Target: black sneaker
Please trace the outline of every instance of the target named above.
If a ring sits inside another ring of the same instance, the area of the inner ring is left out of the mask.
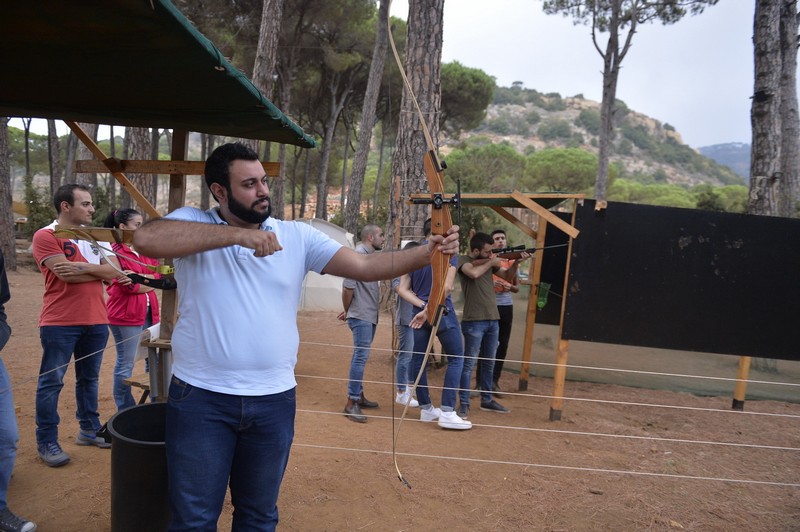
[[[12,513],[8,507],[0,511],[0,531],[5,532],[32,532],[36,530],[37,526],[36,524]]]
[[[487,411],[499,413],[503,413],[504,414],[509,412],[510,410],[503,406],[495,400],[493,400],[486,402],[481,402],[480,410]]]
[[[467,405],[462,404],[459,408],[457,413],[459,417],[465,420],[469,419],[468,418],[469,412],[469,406]]]

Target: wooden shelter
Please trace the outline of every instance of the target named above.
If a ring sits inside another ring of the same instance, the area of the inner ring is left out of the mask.
[[[315,147],[315,141],[280,111],[255,87],[246,75],[230,64],[219,49],[197,30],[169,0],[88,0],[80,2],[46,1],[6,3],[0,20],[0,64],[4,73],[4,83],[0,84],[0,116],[19,116],[63,120],[99,160],[79,163],[78,172],[110,172],[151,217],[161,216],[126,178],[124,171],[170,174],[168,209],[173,210],[185,204],[185,175],[202,174],[202,162],[185,162],[189,131],[290,144],[308,148]],[[109,158],[80,127],[78,122],[172,129],[171,161],[121,161]],[[169,339],[175,322],[176,303],[174,291],[163,293],[161,338],[150,343],[157,356],[156,371],[151,372],[151,393],[157,401],[165,398],[165,374],[158,369],[167,370],[170,353]],[[265,172],[277,176],[278,165],[265,162]]]

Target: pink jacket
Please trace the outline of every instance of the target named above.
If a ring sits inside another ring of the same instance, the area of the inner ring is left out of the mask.
[[[145,323],[148,301],[151,309],[153,324],[159,323],[160,317],[158,300],[154,291],[143,293],[138,293],[139,284],[133,283],[127,286],[122,286],[115,280],[107,289],[108,296],[107,303],[109,324],[123,326],[140,326]],[[113,243],[112,247],[123,270],[129,270],[141,274],[152,274],[153,272],[144,266],[132,261],[135,260],[147,264],[157,266],[158,260],[141,255],[137,255],[125,244]]]

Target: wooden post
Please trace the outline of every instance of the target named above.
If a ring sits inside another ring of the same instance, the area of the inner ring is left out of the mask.
[[[563,407],[565,387],[566,367],[568,355],[569,341],[567,340],[559,339],[556,355],[556,365],[554,370],[553,389],[549,418],[550,421],[560,421]]]
[[[735,387],[732,405],[733,410],[743,411],[746,394],[747,384],[747,380],[749,376],[749,372],[751,361],[751,356],[739,356],[737,379]]]
[[[563,288],[561,312],[559,323],[559,342],[556,357],[556,367],[554,372],[553,389],[549,420],[558,422],[561,418],[561,411],[563,407],[563,400],[565,387],[566,373],[566,367],[568,355],[568,340],[563,340],[563,333],[564,317],[567,297],[569,290],[569,279],[571,256],[571,251],[574,237],[570,236],[569,241]],[[577,202],[574,201],[571,223],[571,227],[574,228],[577,209]]]
[[[523,391],[528,390],[529,371],[533,350],[535,319],[537,310],[538,294],[542,265],[542,257],[547,227],[547,221],[540,217],[535,247],[539,249],[539,255],[534,257],[533,261],[530,268],[531,275],[529,276],[530,290],[527,306],[526,321],[520,370],[518,390]]]
[[[160,337],[148,347],[148,356],[150,363],[151,396],[153,401],[160,402],[166,402],[172,362],[171,339],[177,317],[177,307],[178,295],[177,290],[162,291],[161,304],[161,320]],[[185,205],[185,174],[170,174],[170,182],[168,200],[168,213]],[[172,160],[185,160],[188,152],[188,131],[174,130],[172,137]],[[171,259],[166,262],[172,264]]]

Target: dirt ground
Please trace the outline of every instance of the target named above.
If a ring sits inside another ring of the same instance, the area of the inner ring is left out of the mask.
[[[665,390],[652,390],[620,385],[567,381],[561,422],[548,421],[553,382],[547,377],[533,377],[527,392],[508,393],[500,400],[512,410],[506,416],[476,410],[471,414],[474,430],[452,433],[418,421],[414,410],[402,425],[398,440],[398,465],[413,487],[409,489],[398,480],[392,460],[392,435],[400,409],[393,409],[389,316],[380,324],[365,378],[366,395],[381,404],[366,424],[351,423],[342,414],[351,348],[350,331],[332,312],[300,314],[301,343],[298,368],[298,405],[296,439],[279,502],[282,530],[675,530],[736,530],[771,531],[800,529],[800,404],[772,400],[748,401],[744,412],[732,412],[730,394],[712,397]],[[43,286],[40,273],[24,266],[8,275],[13,297],[7,309],[14,335],[2,355],[11,376],[20,427],[19,452],[9,494],[10,508],[38,523],[40,531],[110,531],[110,450],[75,446],[74,372],[69,369],[60,402],[61,443],[73,460],[62,468],[48,468],[40,462],[35,448],[34,397],[41,354],[37,326]],[[100,387],[100,413],[104,421],[115,412],[111,391],[114,347],[105,351]],[[576,347],[576,359],[589,362],[605,346]],[[508,371],[500,383],[505,390],[516,390],[518,376]],[[229,530],[231,506],[227,502],[218,528]],[[443,369],[430,370],[431,386],[441,386]],[[552,363],[552,349],[539,340],[537,346]],[[519,345],[522,329],[517,325],[513,347]],[[735,376],[735,359],[726,358],[726,364]]]

